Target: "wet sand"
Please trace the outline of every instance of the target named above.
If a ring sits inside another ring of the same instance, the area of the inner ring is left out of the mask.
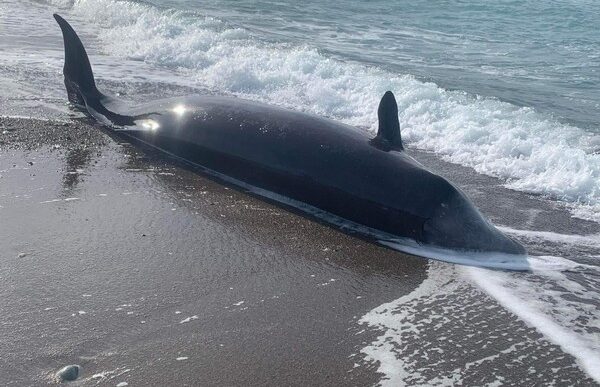
[[[121,382],[138,385],[374,385],[382,378],[376,362],[367,361],[362,350],[382,333],[359,322],[362,316],[381,305],[411,293],[425,281],[433,269],[428,261],[383,248],[214,181],[185,166],[150,151],[142,151],[79,118],[68,123],[0,117],[0,348],[0,379],[4,385],[20,386],[53,383],[53,374],[67,364],[81,364],[83,372],[76,385],[116,385]],[[426,307],[411,305],[416,325],[427,334],[403,348],[415,352],[432,345],[442,348],[441,359],[423,359],[417,366],[423,373],[436,372],[435,361],[446,367],[466,367],[461,374],[471,384],[487,384],[496,380],[527,385],[560,381],[569,384],[593,384],[570,357],[477,289],[460,283],[457,292],[463,300],[448,299],[434,290]],[[493,220],[530,224],[542,230],[549,221],[554,229],[598,231],[594,223],[574,219],[530,196],[508,190],[504,204],[486,202],[487,191],[503,189],[489,177],[476,182],[467,168],[454,179]],[[426,154],[414,153],[421,162],[443,173],[444,163]],[[455,266],[436,262],[435,271],[452,278]],[[477,360],[504,353],[492,368]],[[433,314],[447,317],[441,325],[424,323]],[[524,359],[516,360],[509,350],[518,342]],[[443,311],[448,302],[459,306],[460,315]]]

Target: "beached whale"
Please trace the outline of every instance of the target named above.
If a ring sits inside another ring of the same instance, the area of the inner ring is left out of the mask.
[[[416,241],[420,244],[455,250],[525,254],[525,248],[502,233],[486,220],[461,191],[445,179],[429,171],[405,153],[401,138],[397,104],[392,93],[386,92],[378,107],[379,127],[377,137],[370,139],[364,131],[332,120],[261,103],[231,97],[211,96],[188,96],[161,100],[137,106],[133,106],[103,94],[96,87],[87,53],[73,28],[58,15],[54,15],[63,32],[65,51],[64,78],[68,100],[111,129],[194,163],[233,183],[266,197],[333,220],[337,224],[349,223],[390,236]]]

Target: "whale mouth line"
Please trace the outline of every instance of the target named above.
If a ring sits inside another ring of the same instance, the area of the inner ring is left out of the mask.
[[[420,244],[407,238],[378,239],[378,243],[401,252],[443,262],[468,266],[479,267],[489,269],[517,271],[528,272],[534,270],[529,261],[529,256],[525,254],[516,254],[470,250],[455,250],[441,247],[429,244]]]

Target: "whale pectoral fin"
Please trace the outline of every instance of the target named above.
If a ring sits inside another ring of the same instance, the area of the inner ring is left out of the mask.
[[[378,109],[379,126],[377,135],[373,142],[376,146],[377,145],[384,150],[403,150],[404,148],[402,143],[398,115],[398,107],[394,95],[391,91],[387,91],[381,99]]]

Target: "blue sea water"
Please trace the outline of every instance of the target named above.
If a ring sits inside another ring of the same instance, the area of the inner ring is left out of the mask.
[[[495,97],[519,106],[533,107],[560,120],[597,131],[600,125],[600,4],[594,1],[505,1],[457,0],[435,1],[348,0],[330,1],[243,1],[211,0],[207,1],[153,0],[156,6],[170,7],[218,17],[242,28],[262,40],[315,47],[326,56],[378,67],[393,73],[411,74],[422,80],[431,81],[446,89],[459,90],[478,95]]]

